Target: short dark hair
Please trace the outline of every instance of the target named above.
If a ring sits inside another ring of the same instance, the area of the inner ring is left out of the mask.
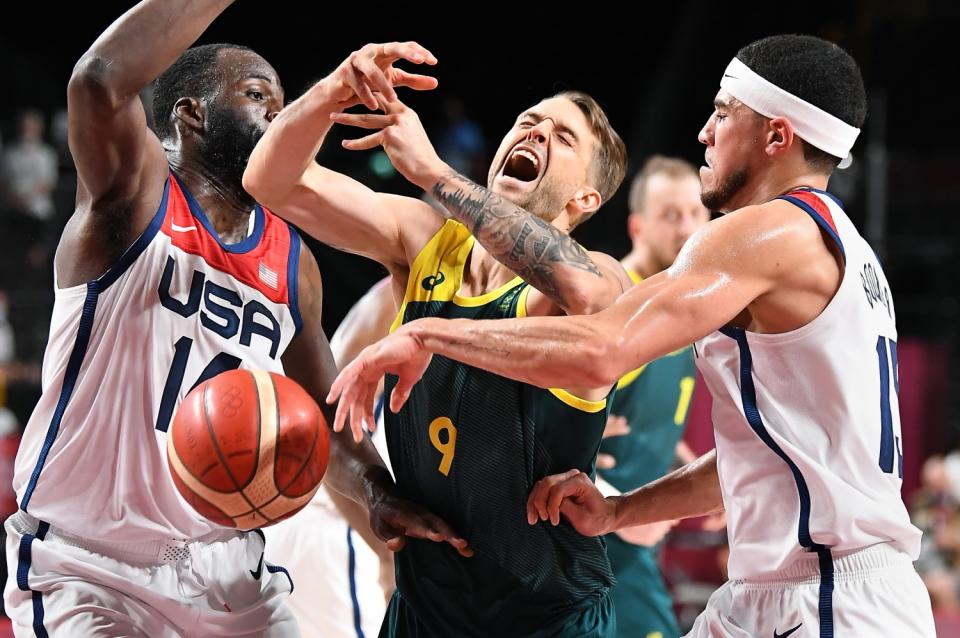
[[[851,55],[835,44],[814,36],[793,34],[771,36],[754,42],[740,49],[736,57],[754,72],[782,89],[857,128],[862,127],[867,113],[866,94],[860,69]],[[828,174],[833,171],[842,159],[814,147],[804,139],[803,143],[804,157],[811,166]]]
[[[246,46],[224,43],[218,43],[193,47],[184,52],[154,83],[152,104],[154,131],[161,140],[172,135],[171,118],[174,106],[179,99],[185,97],[210,98],[221,88],[222,76],[217,65],[217,57],[222,50],[231,49],[252,51]]]

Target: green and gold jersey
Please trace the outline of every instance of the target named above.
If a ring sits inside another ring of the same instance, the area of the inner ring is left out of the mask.
[[[445,519],[472,544],[476,556],[463,559],[449,545],[413,540],[397,556],[397,581],[400,594],[433,636],[529,635],[542,630],[558,619],[598,603],[613,582],[602,539],[579,535],[568,523],[528,525],[525,506],[530,490],[541,477],[575,468],[592,474],[607,415],[607,401],[586,401],[560,389],[546,390],[518,382],[436,355],[399,415],[386,410],[386,436],[396,480],[403,495]],[[462,297],[458,293],[474,239],[466,227],[451,220],[426,244],[411,266],[405,298],[393,328],[422,317],[494,319],[524,316],[529,287],[520,277],[478,297]],[[391,391],[397,379],[387,376],[386,393]]]

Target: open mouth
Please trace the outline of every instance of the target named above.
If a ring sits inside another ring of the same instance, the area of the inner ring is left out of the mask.
[[[544,163],[534,151],[518,145],[507,158],[501,171],[501,175],[523,182],[534,182],[541,174]]]

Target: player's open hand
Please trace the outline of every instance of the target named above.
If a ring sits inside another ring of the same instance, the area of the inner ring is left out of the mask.
[[[411,182],[427,189],[431,186],[431,177],[441,172],[445,166],[437,154],[416,112],[398,99],[389,101],[379,92],[376,96],[380,113],[352,113],[336,112],[331,114],[331,119],[340,124],[376,131],[362,138],[342,141],[344,148],[351,150],[367,150],[381,146],[398,172]]]
[[[430,51],[413,41],[379,44],[368,44],[349,55],[325,81],[329,82],[334,100],[341,103],[362,103],[372,110],[380,107],[373,93],[378,92],[391,101],[396,99],[395,87],[407,87],[416,90],[430,90],[437,87],[437,79],[429,76],[411,73],[395,67],[394,63],[401,60],[416,64],[437,65],[437,59]]]
[[[473,551],[466,540],[458,535],[445,521],[431,513],[421,506],[395,495],[387,493],[378,497],[370,507],[370,522],[374,533],[383,540],[391,551],[399,551],[405,546],[407,537],[448,543],[460,554],[465,557],[472,557]]]
[[[371,431],[375,428],[374,408],[379,382],[385,373],[397,375],[399,379],[389,398],[389,406],[392,412],[398,412],[408,398],[413,387],[423,375],[432,358],[432,354],[424,350],[419,340],[404,326],[378,342],[366,348],[349,364],[343,368],[331,387],[327,400],[330,405],[339,399],[333,427],[335,432],[341,432],[349,414],[350,426],[355,441],[360,442],[363,436],[364,420]]]
[[[528,523],[532,525],[540,521],[550,521],[554,526],[559,524],[561,515],[570,522],[579,533],[588,536],[596,536],[613,531],[616,518],[616,506],[613,498],[608,499],[604,497],[589,476],[578,470],[574,469],[561,474],[547,476],[539,481],[534,487],[528,499],[527,508]]]

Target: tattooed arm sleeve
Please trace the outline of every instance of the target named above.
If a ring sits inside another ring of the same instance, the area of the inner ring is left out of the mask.
[[[467,226],[476,238],[496,259],[516,273],[570,315],[592,311],[591,292],[614,283],[622,291],[622,285],[609,273],[600,268],[585,250],[569,235],[509,201],[455,172],[451,171],[442,175],[432,187],[432,193],[453,218]]]

